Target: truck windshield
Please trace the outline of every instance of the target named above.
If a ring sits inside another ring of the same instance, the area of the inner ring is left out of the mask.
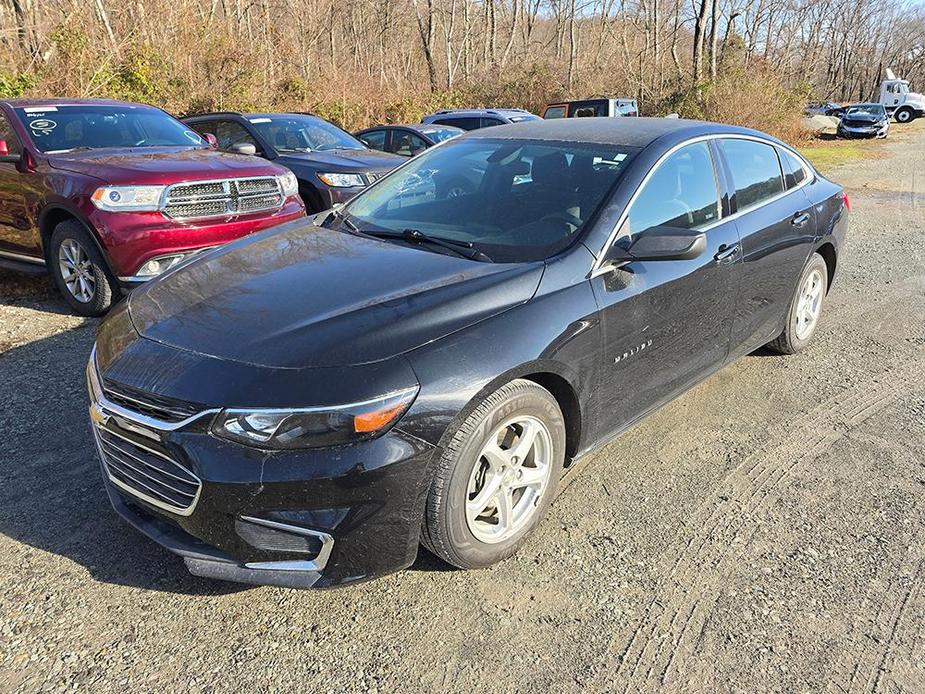
[[[316,116],[293,114],[252,116],[248,119],[264,138],[279,152],[304,152],[340,149],[355,150],[366,149],[365,145],[351,135],[325,120]]]
[[[24,126],[36,148],[43,153],[52,154],[81,149],[90,149],[148,147],[207,147],[208,143],[185,125],[162,111],[148,106],[120,105],[50,105],[15,108],[15,113]]]

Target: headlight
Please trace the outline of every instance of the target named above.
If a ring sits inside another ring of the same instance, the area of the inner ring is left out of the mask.
[[[360,174],[352,173],[319,173],[318,176],[326,185],[333,187],[352,187],[365,186],[366,182]]]
[[[93,204],[99,209],[112,212],[125,211],[155,211],[159,209],[161,197],[166,187],[161,185],[151,186],[111,186],[101,187],[95,190],[91,197]]]
[[[367,401],[339,406],[298,409],[224,409],[216,418],[212,426],[212,434],[257,448],[284,450],[333,446],[351,443],[374,438],[384,433],[403,415],[413,401],[418,391],[416,386]]]
[[[283,196],[287,198],[298,194],[298,180],[293,172],[290,171],[278,176],[277,177]]]

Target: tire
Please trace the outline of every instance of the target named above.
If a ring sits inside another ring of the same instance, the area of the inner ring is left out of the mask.
[[[300,186],[299,191],[299,195],[306,209],[306,215],[309,216],[323,211],[326,209],[322,202],[319,194],[313,189],[304,186]]]
[[[905,124],[911,122],[915,117],[913,110],[907,107],[901,107],[894,112],[894,117],[897,122]]]
[[[786,327],[778,337],[766,346],[780,354],[793,355],[806,348],[815,333],[823,306],[828,286],[828,269],[824,260],[818,253],[814,253],[803,270],[788,309]],[[807,304],[801,301],[809,290],[818,297]],[[809,310],[815,318],[807,325],[805,310]],[[815,283],[809,278],[815,278]]]
[[[73,311],[82,316],[93,317],[104,315],[121,294],[119,287],[89,232],[76,220],[60,222],[55,228],[50,241],[47,260],[53,282]],[[67,277],[63,274],[68,264],[73,267],[75,260],[80,267],[79,274],[73,273]]]
[[[455,433],[440,459],[428,494],[421,536],[423,545],[452,566],[467,569],[486,567],[513,555],[546,513],[562,473],[565,456],[565,421],[555,398],[545,389],[533,382],[519,379],[506,384],[486,398],[466,419]],[[479,494],[488,495],[491,489],[500,484],[499,494],[505,495],[510,486],[522,485],[507,497],[507,518],[512,519],[506,532],[502,530],[500,496],[491,496],[477,518],[470,518],[467,509],[479,505]],[[517,460],[514,452],[528,428],[535,432],[534,442],[524,458]],[[484,450],[503,427],[506,434],[489,458]],[[494,503],[494,514],[485,511]]]

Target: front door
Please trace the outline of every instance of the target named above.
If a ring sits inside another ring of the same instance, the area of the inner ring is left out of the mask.
[[[7,256],[23,260],[20,256],[41,258],[41,246],[38,232],[33,215],[30,210],[30,188],[28,178],[34,178],[34,174],[27,174],[20,172],[18,163],[11,161],[0,161],[0,252]],[[20,157],[23,151],[18,137],[4,114],[0,112],[0,137],[6,144],[10,157]]]
[[[692,260],[635,261],[592,278],[592,285],[600,310],[604,351],[601,383],[598,392],[602,420],[596,423],[597,435],[603,438],[615,433],[721,366],[727,357],[731,316],[735,308],[739,237],[734,220],[725,221],[711,149],[706,140],[680,148],[658,164],[633,201],[616,243],[628,243],[654,226],[704,230],[707,238],[707,251]]]

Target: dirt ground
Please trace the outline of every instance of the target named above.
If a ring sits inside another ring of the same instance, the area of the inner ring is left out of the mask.
[[[0,495],[0,692],[74,688],[212,691],[424,692],[623,691],[925,691],[925,173],[925,123],[894,127],[889,142],[870,146],[882,154],[828,173],[848,186],[853,208],[850,238],[814,346],[800,357],[780,357],[758,352],[725,369],[590,458],[553,506],[548,517],[517,557],[489,570],[467,573],[451,570],[423,551],[411,570],[334,592],[305,592],[209,582],[189,576],[180,561],[122,524],[107,505],[88,428],[83,373],[97,323],[71,317],[43,281],[0,274],[0,395],[4,430]]]

